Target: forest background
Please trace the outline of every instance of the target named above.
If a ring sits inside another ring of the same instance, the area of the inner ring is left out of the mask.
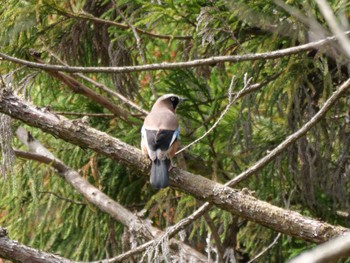
[[[0,257],[16,262],[120,261],[217,262],[284,262],[319,244],[348,232],[350,204],[350,123],[349,70],[350,46],[348,38],[349,3],[345,1],[321,1],[122,1],[76,0],[64,1],[44,0],[40,1],[4,0],[0,8],[0,70],[1,76],[0,99],[0,144],[1,148],[0,225],[5,228],[0,231]],[[189,99],[176,110],[181,124],[181,147],[194,143],[176,156],[177,166],[171,172],[170,187],[158,191],[151,188],[148,175],[150,164],[139,152],[140,132],[143,120],[156,98],[165,93],[174,93]]]

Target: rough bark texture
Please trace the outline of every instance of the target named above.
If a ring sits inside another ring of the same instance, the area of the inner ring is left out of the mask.
[[[324,263],[339,262],[340,258],[350,257],[350,234],[346,234],[346,235],[338,237],[316,247],[308,251],[304,252],[295,258],[288,262],[290,263]]]
[[[91,203],[97,206],[101,210],[109,214],[113,218],[127,227],[131,231],[135,231],[135,235],[142,234],[142,237],[150,240],[162,236],[164,233],[157,228],[152,226],[150,222],[140,218],[99,190],[79,175],[79,173],[67,166],[59,160],[40,155],[20,151],[16,151],[16,155],[28,159],[30,159],[49,164],[56,169],[65,180],[70,184]],[[197,262],[206,262],[207,258],[192,248],[182,242],[172,238],[169,242],[174,254],[182,253],[185,258],[189,261],[194,260]]]
[[[148,173],[148,168],[150,164],[147,158],[141,155],[141,151],[117,139],[107,135],[106,133],[93,129],[79,121],[71,121],[61,116],[59,116],[51,112],[44,108],[41,109],[30,104],[20,99],[9,91],[5,89],[0,89],[0,111],[24,122],[31,126],[39,128],[44,131],[49,133],[56,137],[84,148],[89,148],[99,153],[109,156],[109,157],[129,166],[135,166],[144,174]]]
[[[51,254],[47,253],[28,247],[8,238],[6,229],[0,227],[0,258],[7,259],[11,260],[12,262],[39,263],[73,263],[73,261],[68,260],[64,258]]]
[[[313,242],[318,243],[324,242],[349,230],[339,226],[334,226],[301,215],[295,212],[282,209],[230,188],[214,182],[200,176],[178,169],[174,169],[170,178],[170,185],[178,188],[182,191],[189,193],[197,198],[208,201],[218,206],[235,214],[256,222],[279,232]],[[74,144],[91,149],[139,170],[143,174],[149,173],[148,172],[150,162],[142,156],[139,150],[99,131],[80,123],[76,123],[55,115],[49,112],[45,112],[32,106],[28,103],[11,94],[8,90],[2,89],[0,92],[0,111],[24,122],[28,124]]]
[[[334,226],[302,215],[296,212],[280,208],[263,201],[259,200],[252,196],[243,192],[227,187],[198,175],[193,174],[179,169],[174,169],[171,179],[171,185],[180,189],[200,199],[210,202],[223,209],[231,212],[234,214],[255,222],[282,233],[316,243],[321,243],[350,230],[340,226]]]

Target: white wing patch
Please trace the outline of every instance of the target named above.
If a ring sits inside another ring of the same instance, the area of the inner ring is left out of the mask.
[[[149,148],[149,144],[147,139],[146,130],[144,126],[142,126],[141,133],[141,139],[145,141],[147,143],[145,143],[149,157],[153,162],[157,157],[159,160],[163,160],[167,158],[168,158],[168,154],[169,150],[174,142],[175,142],[175,140],[179,138],[180,131],[180,127],[178,127],[174,132],[171,141],[169,145],[169,149],[167,151],[163,151],[160,149],[155,150],[157,151],[153,151]]]
[[[180,127],[179,127],[174,131],[172,139],[169,145],[169,149],[170,147],[174,142],[175,140],[179,138],[180,131]]]
[[[153,162],[156,158],[157,154],[156,152],[151,150],[149,147],[149,145],[146,134],[146,130],[144,126],[143,124],[141,131],[141,139],[145,141],[147,143],[145,143],[149,157]]]

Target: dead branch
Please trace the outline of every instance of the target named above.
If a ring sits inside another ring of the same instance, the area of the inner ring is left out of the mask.
[[[230,56],[216,56],[208,58],[182,62],[172,62],[174,63],[167,62],[143,65],[135,66],[111,67],[81,67],[83,66],[74,67],[58,65],[45,64],[32,62],[14,57],[1,52],[0,53],[0,58],[19,64],[34,68],[37,68],[46,70],[67,72],[74,73],[80,72],[81,73],[118,73],[137,72],[151,70],[162,70],[182,68],[186,68],[199,67],[205,65],[211,65],[226,62],[236,63],[245,61],[262,60],[274,59],[316,49],[336,41],[336,37],[332,36],[324,39],[293,47],[269,52],[250,54]],[[348,31],[344,33],[349,36],[350,31]]]
[[[332,95],[328,98],[319,111],[306,123],[298,130],[294,133],[288,136],[285,140],[272,150],[264,157],[257,162],[252,166],[231,180],[227,183],[225,185],[231,186],[240,182],[246,179],[254,174],[287,148],[290,145],[303,136],[314,126],[321,120],[332,106],[342,95],[350,86],[350,79],[346,81],[334,91]]]
[[[350,49],[349,44],[350,46],[350,42],[349,40],[337,21],[337,18],[336,18],[334,13],[326,0],[317,0],[314,2],[316,2],[319,8],[332,32],[336,37],[338,39],[339,45],[342,49],[344,54],[349,58],[350,58]]]
[[[170,180],[170,185],[194,196],[199,199],[210,202],[223,209],[247,219],[258,223],[279,232],[313,242],[318,243],[324,242],[349,230],[339,226],[335,226],[303,216],[296,212],[286,210],[275,206],[205,178],[174,167]],[[3,87],[0,91],[0,111],[24,122],[31,126],[36,127],[66,141],[85,148],[89,148],[128,166],[132,166],[142,174],[148,174],[150,163],[146,158],[142,156],[140,150],[106,134],[81,123],[75,123],[62,117],[60,118],[49,112],[44,112],[19,98]],[[291,136],[290,141],[292,142],[299,138]],[[350,79],[346,82],[350,83]]]
[[[137,229],[139,234],[140,234],[147,239],[153,239],[162,235],[162,231],[154,227],[148,222],[140,218],[106,195],[80,176],[78,172],[67,166],[57,158],[52,158],[38,154],[15,150],[16,156],[27,159],[36,161],[47,164],[56,169],[63,179],[64,179],[71,185],[91,203],[97,207],[102,211],[108,213],[111,217],[130,229]],[[170,244],[172,248],[177,247],[175,253],[179,253],[179,250],[182,250],[188,260],[195,258],[199,262],[206,262],[206,257],[182,242],[175,239],[171,239]]]
[[[303,253],[290,261],[290,263],[302,263],[306,262],[311,263],[325,263],[338,262],[341,258],[350,256],[350,233],[345,234],[347,235],[343,235],[333,239],[312,249]]]
[[[13,262],[18,262],[29,263],[27,262],[36,263],[71,263],[75,262],[62,257],[52,254],[48,253],[26,246],[8,238],[7,230],[0,227],[0,258],[11,260]]]

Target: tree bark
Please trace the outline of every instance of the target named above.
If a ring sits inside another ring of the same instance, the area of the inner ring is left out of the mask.
[[[74,262],[65,258],[52,254],[40,251],[27,246],[23,245],[16,241],[12,240],[7,237],[7,232],[5,228],[0,228],[0,258],[11,260],[13,262],[18,263],[16,262],[27,263],[72,263]]]
[[[221,208],[270,228],[276,231],[302,239],[317,243],[324,242],[349,230],[349,229],[339,226],[335,226],[303,216],[298,213],[280,208],[233,189],[207,179],[201,176],[190,173],[180,169],[174,168],[170,177],[170,185],[197,198],[211,202]],[[0,111],[24,122],[31,126],[37,127],[42,130],[69,142],[85,148],[89,148],[95,151],[136,169],[143,175],[148,174],[150,164],[149,160],[142,156],[141,151],[125,143],[102,132],[92,128],[84,124],[71,121],[59,116],[41,110],[20,99],[9,91],[3,88],[0,92]]]
[[[305,263],[303,262],[312,263],[329,263],[334,262],[334,263],[338,262],[342,258],[350,256],[350,232],[348,234],[335,238],[308,251],[304,252],[298,256],[292,259],[289,263]]]
[[[80,174],[76,171],[67,166],[59,160],[55,158],[53,159],[49,157],[37,154],[20,151],[15,151],[16,155],[24,158],[34,160],[51,165],[51,166],[57,170],[64,180],[68,182],[71,185],[91,203],[97,207],[102,211],[108,213],[111,217],[130,229],[137,231],[137,235],[141,234],[141,236],[149,240],[161,237],[164,233],[157,228],[152,226],[151,223],[140,218],[118,203],[102,192],[80,176]],[[207,258],[197,251],[182,242],[172,238],[169,243],[175,255],[181,252],[188,261],[195,260],[198,262],[206,262]]]
[[[274,51],[254,54],[249,54],[229,56],[219,56],[183,62],[167,62],[133,66],[111,67],[74,67],[58,65],[44,64],[32,62],[14,57],[1,52],[0,53],[0,58],[19,64],[34,68],[74,73],[80,72],[81,73],[119,73],[138,72],[150,70],[160,70],[175,69],[182,68],[180,69],[198,67],[206,65],[211,65],[219,63],[228,62],[234,63],[246,61],[262,60],[275,59],[281,57],[292,55],[307,51],[318,49],[335,41],[336,41],[336,37],[332,36],[320,40],[297,46]],[[350,31],[346,31],[345,34],[349,36]]]

